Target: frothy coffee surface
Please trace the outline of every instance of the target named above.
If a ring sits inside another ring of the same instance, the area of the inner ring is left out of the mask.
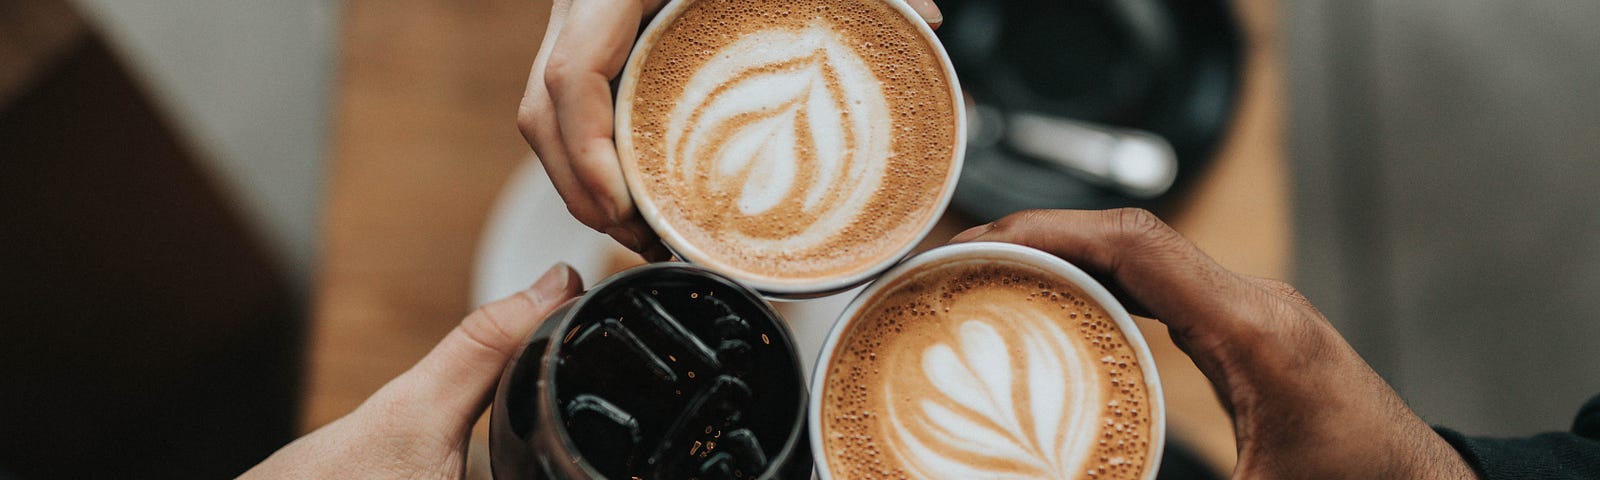
[[[843,336],[827,368],[821,415],[824,450],[820,455],[836,478],[1032,478],[1143,479],[1150,445],[1151,411],[1143,374],[1134,350],[1104,308],[1070,283],[1028,266],[969,260],[937,265],[899,279],[857,313],[857,323]]]
[[[663,29],[641,62],[631,102],[631,151],[620,152],[627,167],[643,181],[635,199],[657,206],[659,218],[702,254],[691,260],[770,282],[801,282],[864,272],[917,240],[922,227],[932,221],[952,171],[957,115],[946,71],[935,48],[908,19],[881,0],[787,0],[779,3],[742,0],[695,0]]]

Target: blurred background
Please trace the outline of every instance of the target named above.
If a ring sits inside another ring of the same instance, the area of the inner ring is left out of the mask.
[[[500,258],[568,259],[563,250],[518,235],[584,238],[549,200],[513,120],[549,7],[539,0],[0,0],[0,319],[0,478],[127,477],[206,478],[236,475],[291,439],[343,414],[426,352],[487,291],[538,275]],[[1219,136],[1173,192],[1149,205],[1231,269],[1293,281],[1424,418],[1473,434],[1507,436],[1567,429],[1578,406],[1600,386],[1600,170],[1600,2],[1441,0],[1242,0],[1224,3],[1235,19],[1239,51]],[[1233,463],[1231,433],[1206,384],[1152,322],[1146,322],[1173,408],[1173,430],[1206,463],[1225,472]],[[589,280],[634,262],[609,246],[597,246]],[[955,210],[932,241],[982,216]]]

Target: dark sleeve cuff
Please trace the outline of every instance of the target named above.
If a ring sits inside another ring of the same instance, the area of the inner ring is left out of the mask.
[[[1546,479],[1551,480],[1600,480],[1600,441],[1582,437],[1573,433],[1546,433],[1527,438],[1504,439],[1468,437],[1449,429],[1436,427],[1434,428],[1451,446],[1456,449],[1484,480]]]

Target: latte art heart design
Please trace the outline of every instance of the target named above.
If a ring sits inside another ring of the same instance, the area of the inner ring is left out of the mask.
[[[882,89],[865,61],[828,28],[816,25],[802,30],[771,29],[754,32],[720,50],[687,83],[682,100],[673,108],[666,136],[668,171],[676,172],[694,197],[713,202],[729,202],[738,209],[729,226],[749,237],[762,238],[776,248],[808,246],[839,230],[862,211],[880,185],[890,148],[889,111]]]
[[[895,436],[889,443],[910,468],[925,478],[1069,478],[1083,470],[1096,429],[1094,423],[1102,402],[1097,388],[1083,388],[1097,379],[1095,369],[1062,329],[1043,312],[991,306],[960,322],[956,337],[926,347],[921,358],[922,381],[933,388],[912,388],[924,396],[903,403],[890,401],[887,414]],[[901,394],[890,389],[890,399]]]

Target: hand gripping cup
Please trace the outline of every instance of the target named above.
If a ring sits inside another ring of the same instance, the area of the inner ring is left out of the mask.
[[[811,447],[821,479],[921,478],[1154,479],[1164,443],[1165,415],[1160,385],[1152,357],[1130,316],[1108,291],[1080,269],[1050,254],[1012,244],[968,243],[938,248],[909,259],[888,272],[849,305],[825,342],[813,376],[812,399],[808,410]]]
[[[720,275],[690,265],[665,263],[634,268],[604,281],[550,314],[504,371],[491,411],[490,445],[493,476],[499,479],[701,478],[708,479],[804,478],[811,473],[811,458],[805,436],[805,385],[790,333],[760,296]]]
[[[628,188],[643,217],[679,258],[724,274],[772,297],[797,298],[825,295],[866,282],[904,257],[929,231],[948,204],[963,161],[966,126],[959,84],[943,47],[927,25],[901,0],[682,0],[669,2],[642,33],[619,80],[615,140]]]

